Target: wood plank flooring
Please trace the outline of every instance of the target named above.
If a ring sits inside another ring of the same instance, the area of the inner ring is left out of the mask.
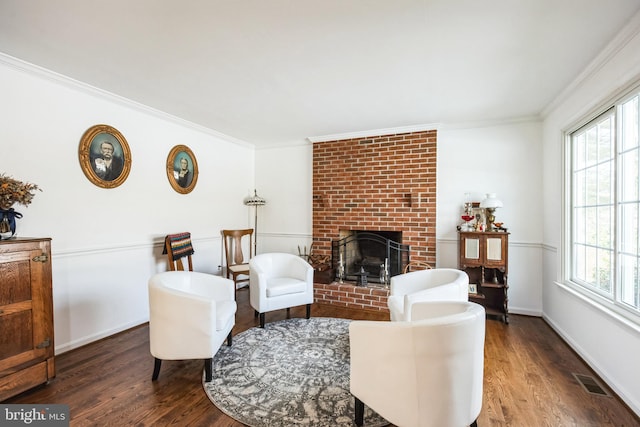
[[[158,381],[152,382],[153,359],[149,352],[148,326],[144,325],[57,356],[57,377],[47,385],[38,387],[4,402],[15,403],[69,404],[72,426],[204,426],[237,427],[243,426],[221,412],[209,401],[201,385],[203,361],[164,361]],[[483,408],[478,421],[479,426],[539,427],[640,426],[640,421],[617,397],[597,396],[586,392],[571,374],[595,375],[541,318],[512,315],[508,326],[497,320],[487,320],[485,360],[485,382]],[[375,320],[387,320],[387,315],[317,304],[312,307],[312,316]],[[258,324],[248,301],[248,291],[243,289],[237,292],[239,307],[234,335]],[[267,314],[267,322],[285,319],[285,310]],[[291,317],[304,317],[304,307],[291,309]]]

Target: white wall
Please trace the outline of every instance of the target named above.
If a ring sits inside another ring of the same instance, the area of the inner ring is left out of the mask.
[[[591,304],[567,287],[562,285],[563,275],[562,271],[563,199],[562,150],[564,133],[606,106],[633,83],[640,83],[640,15],[637,15],[612,43],[564,95],[547,114],[543,124],[544,204],[543,309],[545,318],[637,414],[640,414],[640,371],[637,367],[637,357],[640,352],[640,329],[606,312],[602,308]]]
[[[306,145],[261,149],[256,151],[256,183],[258,194],[267,200],[267,204],[259,209],[258,226],[258,252],[268,252],[277,251],[298,254],[298,246],[303,253],[306,245],[308,251],[312,242],[312,143]]]
[[[438,133],[437,204],[437,266],[457,268],[458,252],[456,226],[460,225],[465,193],[471,193],[473,201],[481,201],[487,192],[495,192],[505,206],[496,210],[496,220],[504,222],[509,231],[509,311],[516,314],[540,315],[542,311],[541,276],[541,254],[542,224],[540,208],[542,204],[541,123],[534,120],[472,127],[452,126],[443,125]]]
[[[221,228],[247,228],[252,218],[242,201],[254,183],[254,148],[249,145],[227,141],[217,134],[77,83],[5,56],[0,56],[0,114],[3,118],[0,128],[0,171],[22,180],[38,184],[42,189],[28,207],[14,206],[24,216],[18,223],[18,236],[51,237],[56,351],[61,352],[136,325],[148,321],[147,281],[152,274],[166,269],[160,246],[165,234],[189,230],[194,238],[196,271],[217,272],[221,261]],[[131,150],[132,166],[128,179],[118,188],[104,189],[93,185],[83,174],[78,159],[78,147],[84,131],[95,124],[108,124],[119,130],[125,137]],[[173,190],[166,176],[166,161],[171,147],[182,143],[191,148],[198,162],[200,172],[196,188],[185,196]]]

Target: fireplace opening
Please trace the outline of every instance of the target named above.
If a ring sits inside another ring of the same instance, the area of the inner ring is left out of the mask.
[[[332,241],[332,265],[336,272],[340,272],[340,264],[344,270],[344,281],[354,281],[362,285],[369,283],[385,284],[385,276],[381,273],[388,272],[387,279],[401,273],[409,261],[410,246],[401,244],[402,236],[402,231],[340,230],[340,239]]]

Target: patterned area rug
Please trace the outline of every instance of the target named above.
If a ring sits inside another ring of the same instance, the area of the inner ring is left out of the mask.
[[[331,427],[354,426],[354,400],[349,391],[349,347],[348,326],[351,320],[327,318],[290,319],[266,324],[264,329],[252,328],[235,336],[231,347],[223,345],[214,358],[212,383],[203,383],[205,391],[210,399],[221,411],[244,424],[253,427],[290,427],[294,426]],[[389,423],[365,406],[365,426],[385,426]]]

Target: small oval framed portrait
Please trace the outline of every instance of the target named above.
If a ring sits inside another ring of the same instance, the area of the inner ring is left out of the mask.
[[[198,176],[198,170],[197,161],[192,151],[186,145],[178,145],[173,147],[168,156],[166,166],[167,177],[173,189],[178,192],[184,194],[190,193],[194,188],[196,184]]]
[[[118,130],[108,125],[101,124],[93,126],[86,131],[81,138],[78,155],[81,167],[86,177],[94,184],[103,188],[114,188],[122,184],[127,178],[131,168],[131,155],[129,147],[125,138]]]

